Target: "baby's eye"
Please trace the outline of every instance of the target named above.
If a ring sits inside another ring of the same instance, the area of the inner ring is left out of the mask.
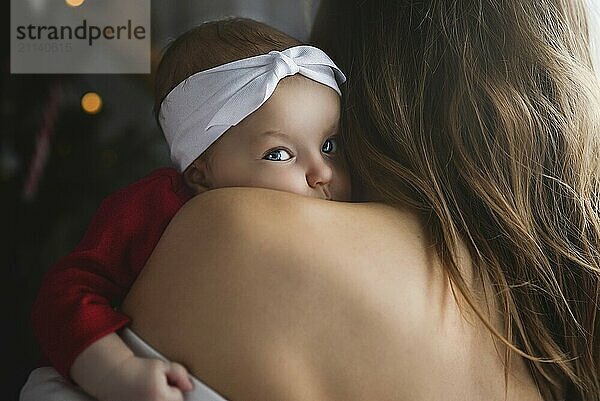
[[[322,152],[328,154],[337,152],[339,147],[338,142],[336,138],[329,138],[323,143],[322,148]]]
[[[276,149],[268,152],[263,158],[264,160],[275,161],[286,161],[292,158],[290,152],[284,149]]]

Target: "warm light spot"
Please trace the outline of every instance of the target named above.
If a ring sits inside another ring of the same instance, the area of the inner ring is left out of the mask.
[[[73,7],[77,7],[83,4],[85,0],[65,0],[66,4],[69,6]]]
[[[81,100],[81,105],[84,111],[89,114],[95,114],[99,113],[102,107],[102,99],[97,93],[93,92],[89,92],[84,95]]]

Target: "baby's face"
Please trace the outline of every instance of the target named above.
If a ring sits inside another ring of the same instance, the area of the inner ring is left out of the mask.
[[[333,89],[301,76],[293,76],[280,81],[273,95],[258,109],[237,125],[232,127],[211,146],[205,168],[207,186],[213,188],[238,186],[270,188],[323,199],[350,200],[350,180],[345,168],[338,141],[340,98]]]

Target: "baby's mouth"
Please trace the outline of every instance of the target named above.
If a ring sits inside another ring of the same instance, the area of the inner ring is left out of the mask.
[[[324,201],[325,200],[331,200],[331,195],[328,188],[326,187],[321,187],[323,196]]]

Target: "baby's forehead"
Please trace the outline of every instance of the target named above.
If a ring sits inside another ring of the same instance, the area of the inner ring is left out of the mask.
[[[325,87],[331,91],[335,92],[335,90],[309,78],[299,73],[292,75],[288,76],[280,80],[277,87],[285,86],[283,87],[292,87],[294,88],[303,87],[303,88],[315,86],[320,87]]]
[[[340,115],[339,110],[339,96],[336,91],[327,86],[303,76],[297,74],[282,79],[274,90],[272,96],[256,110],[242,121],[233,130],[244,135],[253,143],[272,142],[276,140],[297,143],[320,142],[328,136],[335,135],[338,131]]]
[[[312,82],[316,82],[305,76],[299,73],[296,74],[292,75],[291,75],[284,78],[279,82],[279,85],[284,84],[284,85],[289,84],[305,84],[303,85],[309,84]]]
[[[298,130],[288,129],[290,130],[279,130],[277,129],[253,132],[250,136],[252,141],[256,143],[278,140],[299,143],[305,143],[314,142],[337,134],[339,129],[339,120],[335,120],[329,127],[321,131],[317,130],[302,130],[300,126]]]

